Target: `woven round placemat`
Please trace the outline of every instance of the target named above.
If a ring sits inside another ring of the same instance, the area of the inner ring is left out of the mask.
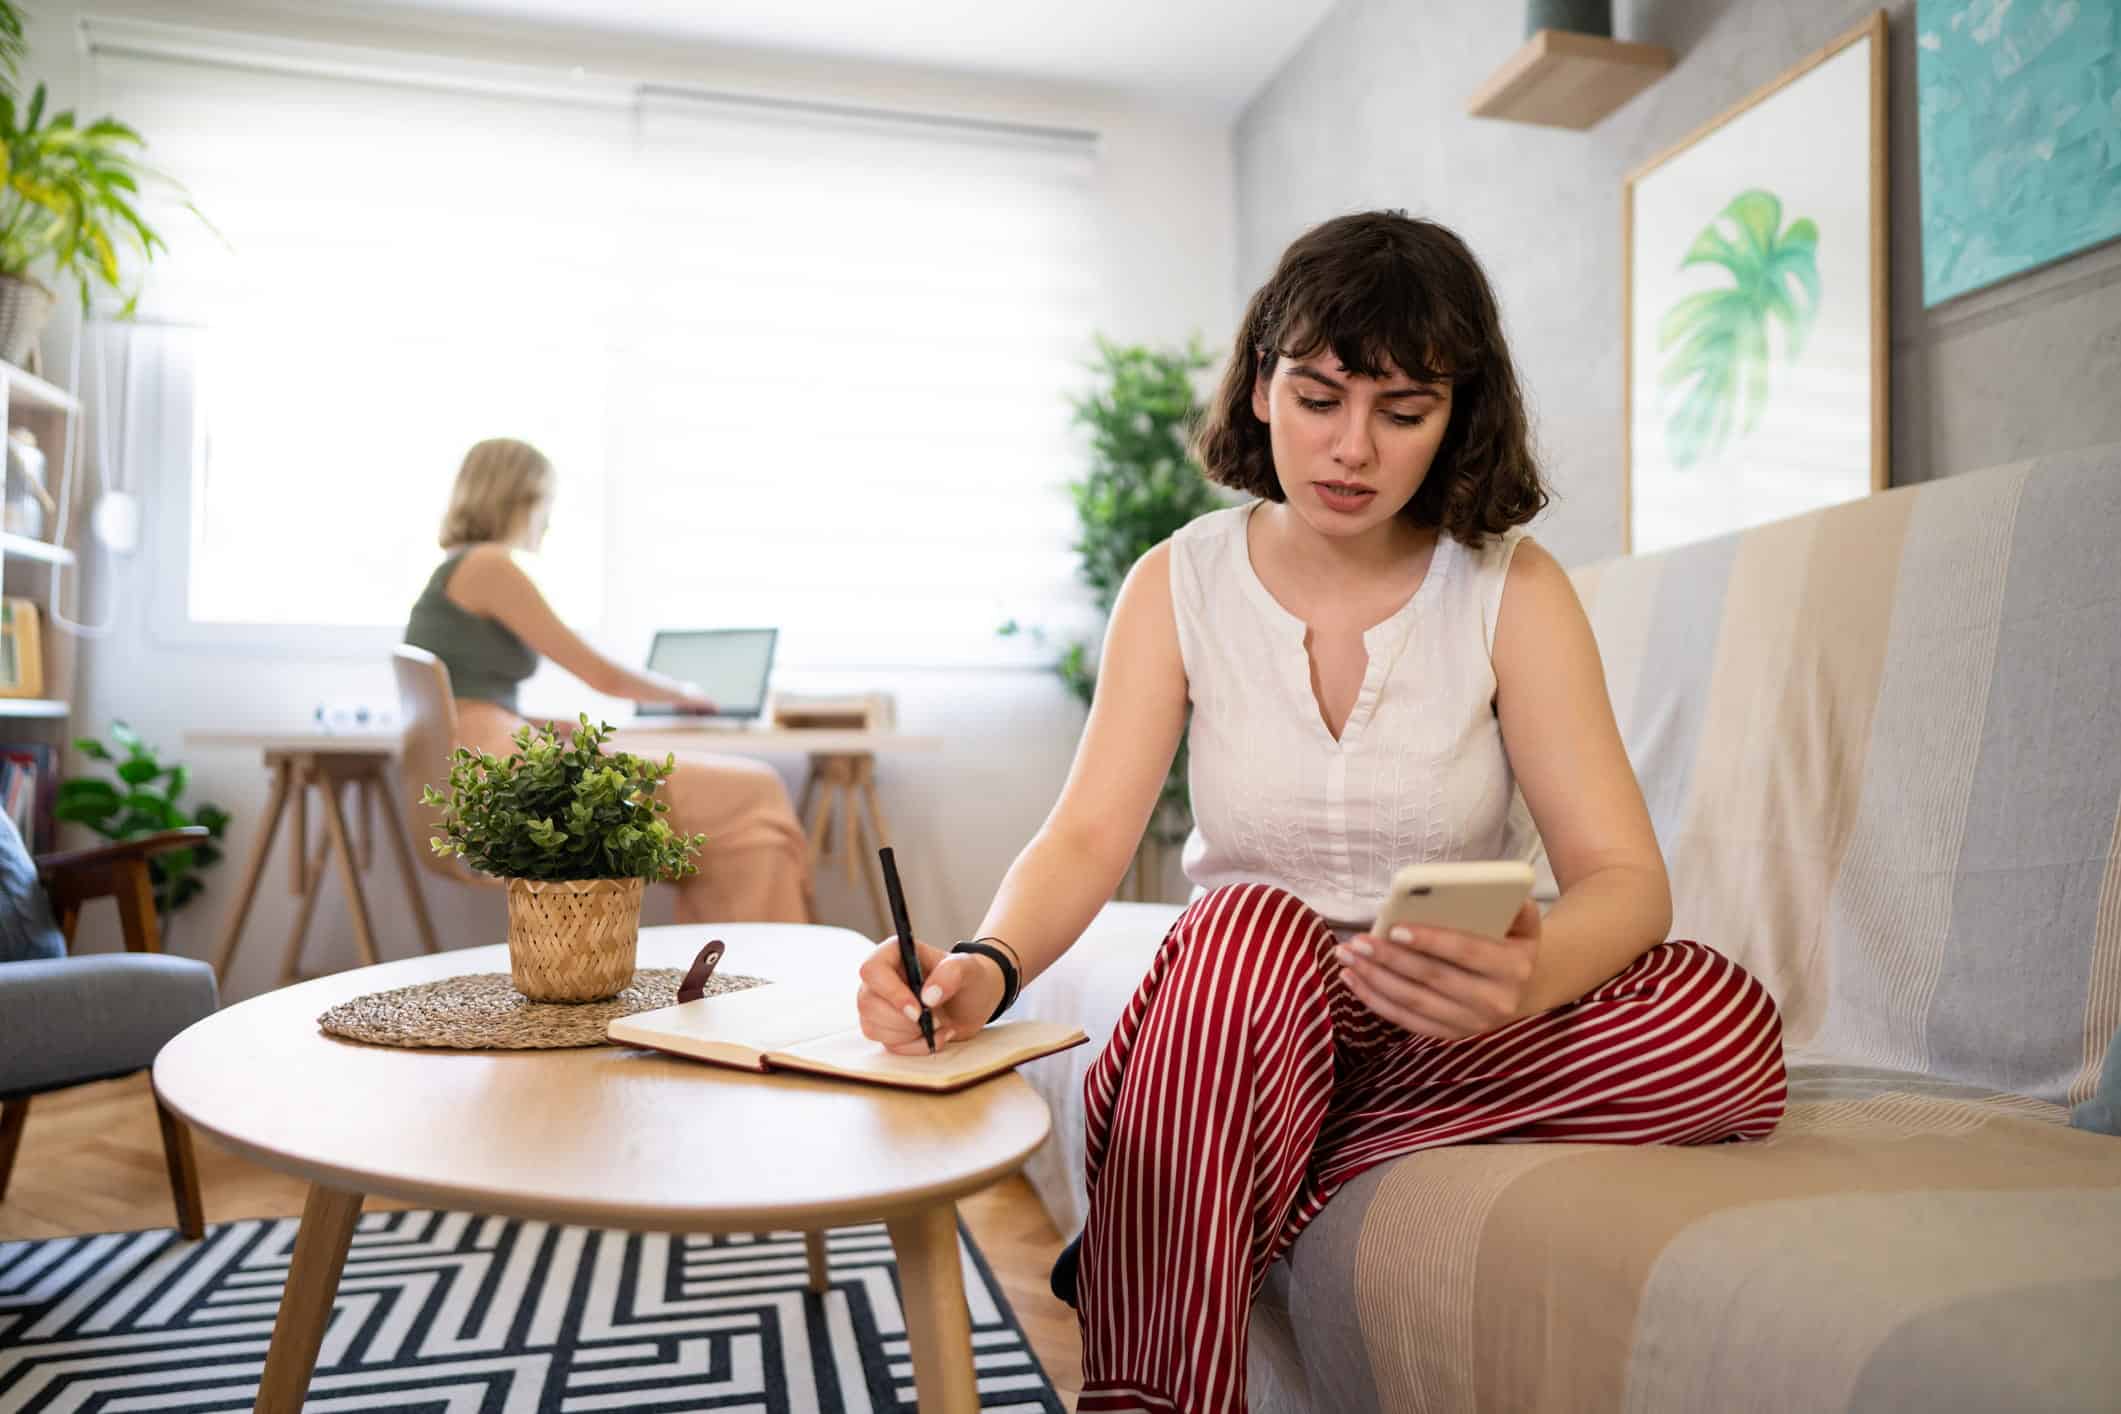
[[[606,1024],[614,1018],[673,1004],[684,973],[680,968],[637,969],[630,984],[611,998],[585,1003],[554,1003],[529,1000],[516,990],[508,972],[471,974],[359,996],[329,1009],[318,1018],[319,1027],[328,1033],[366,1043],[403,1047],[471,1049],[553,1049],[606,1044]],[[766,979],[733,974],[712,976],[705,985],[704,995],[711,996],[762,985]]]

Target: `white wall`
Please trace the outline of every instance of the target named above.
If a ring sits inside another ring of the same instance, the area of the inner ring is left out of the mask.
[[[1228,124],[1112,93],[769,56],[465,22],[381,21],[322,4],[161,3],[117,0],[93,12],[468,59],[587,66],[601,75],[1092,128],[1102,134],[1103,332],[1122,340],[1176,342],[1196,333],[1217,346],[1234,328],[1235,222]],[[1013,855],[1036,828],[1063,780],[1082,717],[1053,676],[1032,671],[904,671],[785,681],[794,689],[884,688],[898,694],[901,729],[945,737],[942,753],[879,761],[880,787],[920,933],[937,938],[969,936]],[[126,564],[90,563],[91,619],[116,606],[114,634],[86,646],[73,729],[100,735],[118,717],[193,767],[190,800],[212,799],[234,812],[226,860],[210,877],[209,891],[176,918],[172,950],[211,957],[265,808],[267,779],[255,752],[185,746],[184,732],[205,726],[294,727],[322,700],[391,700],[386,664],[335,659],[321,641],[315,658],[182,649],[155,639],[147,597],[175,576],[158,574],[145,551]],[[282,833],[226,990],[239,997],[271,986],[293,914]],[[500,941],[505,923],[498,894],[423,881],[441,934],[453,945]],[[80,82],[75,6],[48,5],[35,17],[28,76],[48,80],[62,102]],[[412,951],[410,916],[388,855],[380,853],[366,891],[388,956]],[[335,883],[329,884],[305,954],[314,968],[353,962],[352,934]],[[869,928],[866,897],[836,870],[820,882],[822,920]],[[115,947],[116,919],[106,910],[84,921],[83,948]],[[315,519],[287,526],[289,536],[329,534],[329,501],[319,487]],[[650,891],[648,922],[669,921],[669,891]],[[792,792],[801,787],[801,758],[778,759]],[[408,536],[430,536],[425,523],[404,527]],[[149,516],[168,500],[149,491]]]

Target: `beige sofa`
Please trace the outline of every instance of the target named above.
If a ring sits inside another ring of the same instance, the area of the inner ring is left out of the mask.
[[[2069,1107],[2090,1097],[2121,1012],[2121,446],[1929,483],[1669,553],[1608,561],[1574,574],[1602,647],[1613,702],[1672,872],[1678,937],[1700,939],[1742,961],[1768,986],[1783,1010],[1793,1091],[1787,1119],[1769,1142],[1692,1150],[1493,1144],[1422,1153],[1375,1169],[1342,1192],[1273,1273],[1252,1318],[1252,1405],[1257,1410],[2020,1410],[2121,1408],[2121,1139],[2068,1126]],[[1056,1110],[1056,1138],[1032,1162],[1032,1179],[1064,1233],[1083,1218],[1081,1079],[1177,908],[1113,904],[1064,961],[1026,993],[1019,1013],[1078,1021],[1094,1043],[1028,1069]]]

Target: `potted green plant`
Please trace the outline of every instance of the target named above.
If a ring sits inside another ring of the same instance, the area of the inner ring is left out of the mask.
[[[56,819],[84,825],[111,842],[193,825],[203,826],[209,830],[209,842],[153,855],[148,862],[157,910],[165,922],[206,888],[200,874],[221,859],[219,844],[231,817],[224,809],[206,801],[189,810],[178,802],[188,786],[188,769],[180,763],[166,763],[123,721],[113,721],[109,732],[116,751],[91,737],[76,738],[75,748],[90,760],[109,764],[116,780],[87,776],[63,780],[58,787],[54,812]]]
[[[145,267],[166,244],[137,208],[143,182],[177,188],[141,161],[144,140],[135,130],[108,116],[80,125],[71,109],[48,114],[46,88],[40,81],[26,107],[19,108],[12,87],[0,96],[0,149],[4,149],[5,169],[0,187],[0,358],[19,363],[32,347],[50,313],[56,296],[47,281],[75,284],[84,316],[95,288],[106,287],[122,298],[121,318],[132,314],[138,290],[126,291],[126,254]],[[0,54],[12,33],[19,53],[20,16],[0,5]]]
[[[663,818],[670,808],[656,793],[676,765],[672,756],[657,764],[626,752],[603,752],[610,725],[592,725],[585,714],[568,741],[549,723],[536,731],[525,725],[515,736],[516,751],[504,758],[462,747],[453,752],[447,791],[428,786],[422,803],[440,810],[440,830],[430,847],[507,882],[511,974],[516,990],[535,1000],[580,1002],[613,996],[632,979],[644,886],[690,876],[705,836],[682,836]]]
[[[1197,516],[1229,503],[1205,477],[1191,454],[1191,440],[1205,411],[1194,386],[1194,376],[1213,362],[1196,341],[1179,350],[1117,344],[1098,337],[1095,385],[1071,401],[1075,422],[1089,429],[1091,460],[1087,475],[1068,484],[1078,519],[1077,576],[1091,590],[1100,616],[1108,619],[1126,574],[1143,554]],[[1161,871],[1161,851],[1181,841],[1191,826],[1184,741],[1164,785],[1137,868],[1144,887]],[[1066,685],[1087,707],[1094,694],[1097,644],[1091,638],[1067,642],[1054,666]],[[1004,635],[1026,631],[1013,620],[1001,627]],[[1028,633],[1043,642],[1044,632],[1032,628]]]

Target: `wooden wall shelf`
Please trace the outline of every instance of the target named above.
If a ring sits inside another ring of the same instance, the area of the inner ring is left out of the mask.
[[[1661,77],[1675,62],[1671,51],[1663,47],[1545,28],[1535,33],[1475,94],[1467,106],[1469,115],[1581,130],[1592,126]]]

